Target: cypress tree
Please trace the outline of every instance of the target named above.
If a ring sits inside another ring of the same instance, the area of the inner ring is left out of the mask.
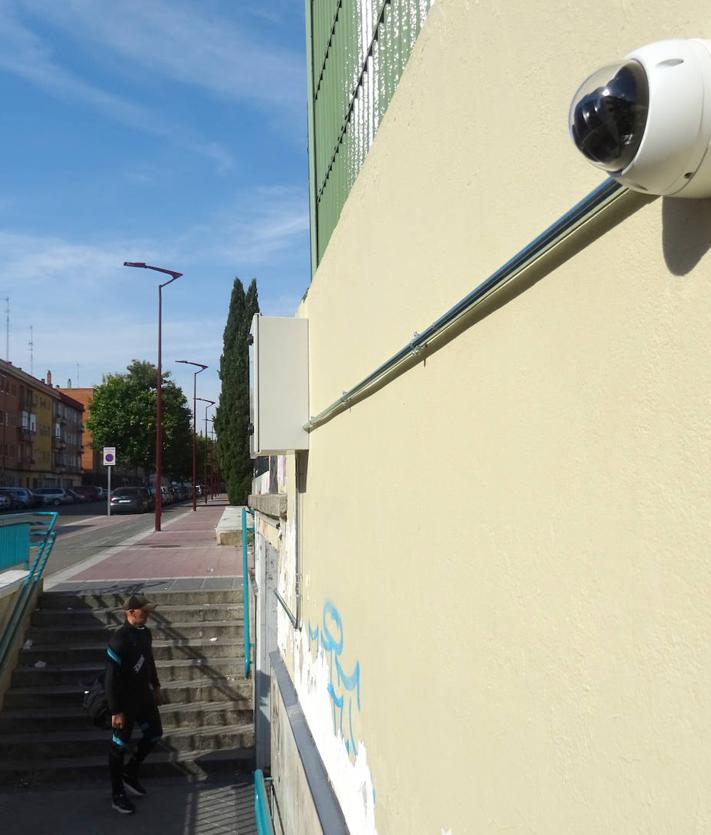
[[[232,291],[228,317],[223,336],[223,352],[221,357],[219,374],[222,384],[214,424],[217,437],[217,453],[230,504],[245,504],[251,488],[252,476],[252,463],[249,452],[249,383],[248,338],[252,318],[259,310],[256,280],[252,279],[246,293],[239,278],[235,278]]]

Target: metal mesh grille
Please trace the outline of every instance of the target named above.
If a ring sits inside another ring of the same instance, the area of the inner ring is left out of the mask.
[[[350,190],[366,157],[433,0],[309,0],[310,18],[307,22],[310,36],[311,102],[310,115],[312,122],[310,138],[312,221],[316,231],[312,239],[314,269],[321,259]]]

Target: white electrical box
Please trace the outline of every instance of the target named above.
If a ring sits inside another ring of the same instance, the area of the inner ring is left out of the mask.
[[[309,436],[303,427],[309,419],[308,370],[308,323],[307,319],[263,316],[257,313],[253,318],[250,334],[249,357],[250,405],[250,456],[254,457],[308,449]]]

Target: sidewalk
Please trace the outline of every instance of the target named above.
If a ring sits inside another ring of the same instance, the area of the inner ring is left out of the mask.
[[[242,558],[241,547],[218,545],[215,538],[215,528],[227,504],[225,498],[217,498],[206,504],[198,504],[196,513],[189,506],[177,517],[164,524],[160,532],[152,532],[132,541],[127,545],[109,549],[86,563],[71,567],[49,579],[45,584],[45,590],[55,592],[85,590],[110,584],[113,588],[124,583],[133,591],[139,588],[157,591],[239,589],[242,584]]]

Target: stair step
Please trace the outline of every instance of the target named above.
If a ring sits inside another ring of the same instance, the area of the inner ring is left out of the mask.
[[[235,677],[243,675],[244,659],[236,654],[232,657],[210,659],[190,658],[155,660],[159,679],[173,682],[180,681],[190,681],[208,676],[215,678],[224,677]],[[64,684],[89,683],[105,669],[103,659],[93,663],[52,665],[48,664],[42,667],[17,667],[12,677],[12,687],[23,687],[42,686],[49,683]]]
[[[65,730],[39,733],[0,734],[0,765],[6,761],[29,762],[77,756],[98,756],[109,751],[110,731],[93,728],[80,731]],[[178,753],[186,751],[210,751],[251,747],[254,743],[254,731],[251,723],[219,727],[202,728],[186,727],[166,730],[160,744],[162,748]],[[140,732],[134,731],[132,743],[136,743],[140,738]]]
[[[179,622],[184,623],[238,620],[243,618],[243,607],[241,603],[213,603],[160,605],[153,613],[149,625],[152,629],[155,624],[163,622]],[[32,626],[55,626],[62,628],[72,625],[96,625],[103,623],[115,628],[125,622],[125,611],[121,608],[95,608],[77,609],[73,607],[68,609],[39,608],[34,611],[31,622]]]
[[[46,592],[41,595],[38,605],[40,609],[61,609],[90,610],[94,608],[105,609],[120,609],[129,595],[136,592],[136,587],[141,583],[135,583],[125,589],[117,589],[115,582],[109,591],[96,590],[79,593],[63,592]],[[141,587],[140,592],[158,604],[161,608],[165,605],[177,605],[223,603],[241,603],[242,590],[160,591],[153,590],[149,584]]]
[[[246,707],[252,704],[253,681],[242,676],[225,679],[210,677],[188,681],[172,681],[162,682],[162,692],[171,704],[189,704],[201,701],[213,702],[217,701],[234,702]],[[4,704],[7,709],[39,707],[37,708],[81,705],[86,684],[93,680],[91,675],[82,683],[28,687],[11,687],[6,693]]]
[[[32,786],[70,781],[74,782],[108,784],[107,756],[95,756],[59,758],[43,762],[29,764],[21,760],[0,762],[0,785],[27,788]],[[155,750],[143,764],[141,770],[141,780],[179,774],[186,775],[194,779],[202,779],[207,772],[227,770],[234,775],[235,770],[250,774],[254,768],[254,746],[237,749],[230,749],[207,752],[201,751],[186,751],[178,752]]]
[[[171,640],[153,641],[153,653],[156,661],[165,661],[189,658],[202,658],[205,664],[208,658],[216,658],[243,657],[243,642],[234,638],[214,635],[210,637],[190,638],[178,638]],[[60,644],[52,645],[33,645],[31,649],[22,651],[18,666],[25,668],[33,668],[38,661],[54,666],[65,666],[70,663],[105,664],[107,641],[99,642],[76,644],[69,646]]]
[[[26,646],[31,649],[37,644],[44,646],[81,643],[103,643],[104,647],[115,630],[98,624],[94,625],[43,627],[34,627],[28,632]],[[243,633],[243,622],[237,620],[194,623],[178,623],[150,628],[154,641],[167,640],[174,638],[208,638],[220,635],[225,637],[240,638]]]
[[[7,733],[41,733],[52,731],[73,729],[84,730],[92,726],[78,699],[76,704],[64,707],[13,709],[6,710],[0,713],[0,738]],[[191,726],[204,728],[222,725],[232,725],[252,722],[252,709],[227,701],[162,705],[160,709],[161,718],[165,729]]]

